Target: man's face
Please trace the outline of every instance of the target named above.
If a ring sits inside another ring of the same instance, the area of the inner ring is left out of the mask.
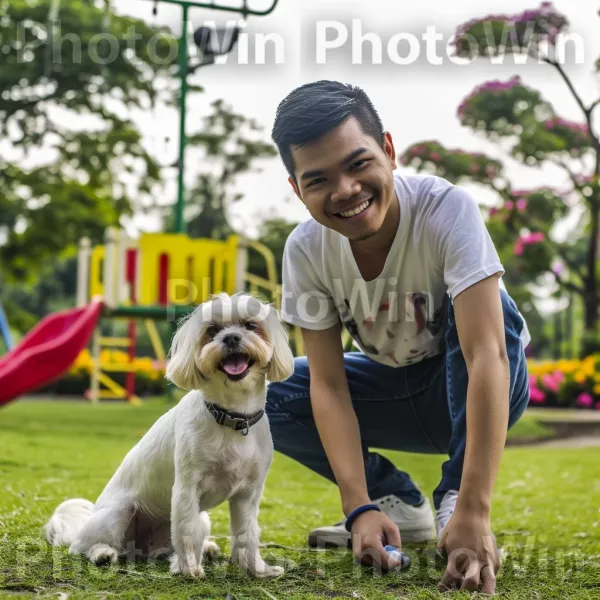
[[[377,233],[383,223],[391,203],[395,198],[393,171],[395,167],[395,155],[391,136],[386,132],[383,149],[374,138],[364,133],[358,121],[353,116],[317,140],[298,148],[291,148],[297,184],[290,177],[290,182],[298,196],[302,199],[313,218],[321,224],[340,233],[351,240],[364,240]]]

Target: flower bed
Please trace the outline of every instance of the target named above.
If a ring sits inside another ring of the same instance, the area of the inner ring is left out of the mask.
[[[574,407],[600,410],[600,354],[594,354],[582,360],[535,361],[530,359],[528,363],[530,378],[531,404],[556,407]]]
[[[533,359],[528,359],[532,405],[589,409],[600,410],[600,354],[595,354],[582,360],[572,360],[540,361]],[[92,364],[90,353],[86,348],[79,356],[66,375],[45,390],[53,393],[74,395],[82,394],[89,388],[89,380]],[[141,395],[165,393],[165,364],[150,357],[137,357],[134,362],[136,369],[136,393]],[[128,364],[129,360],[127,352],[106,350],[101,353],[101,364]],[[126,374],[110,372],[110,376],[124,386]]]
[[[84,349],[65,375],[55,382],[39,391],[43,393],[48,393],[70,395],[83,395],[90,386],[90,376],[92,368],[92,359],[88,349]],[[166,388],[165,371],[164,363],[150,357],[136,357],[133,364],[136,370],[135,375],[136,395],[157,395],[165,393]],[[119,350],[102,350],[101,355],[101,367],[114,364],[129,365],[129,358],[127,353]],[[109,372],[108,375],[118,383],[124,387],[127,374],[123,372]]]

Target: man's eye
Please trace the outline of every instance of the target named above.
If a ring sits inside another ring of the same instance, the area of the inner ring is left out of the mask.
[[[323,179],[325,178],[315,178],[308,183],[306,187],[310,187],[318,184],[325,180]]]
[[[356,160],[353,164],[352,162],[351,168],[359,168],[368,162],[368,159],[361,159],[357,161]]]

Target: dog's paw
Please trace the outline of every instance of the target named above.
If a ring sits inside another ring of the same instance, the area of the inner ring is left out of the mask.
[[[254,575],[258,578],[274,578],[279,577],[285,573],[284,568],[280,566],[272,566],[265,563],[262,569],[257,570]]]
[[[116,563],[118,559],[118,551],[112,547],[105,544],[95,544],[90,550],[88,555],[90,560],[94,565],[99,566]]]
[[[170,572],[174,575],[181,575],[194,578],[205,578],[205,572],[202,566],[195,564],[191,566],[179,560],[178,554],[173,554],[170,559]]]
[[[212,541],[206,540],[203,545],[203,550],[205,554],[209,559],[213,559],[218,557],[221,553],[220,547],[216,543]]]
[[[261,560],[260,560],[255,563],[248,563],[236,561],[234,560],[242,570],[248,574],[249,576],[261,579],[274,578],[279,577],[284,574],[284,568],[280,566],[272,566]]]
[[[189,569],[189,571],[186,575],[193,578],[205,578],[205,572],[202,566],[198,564],[195,568]]]

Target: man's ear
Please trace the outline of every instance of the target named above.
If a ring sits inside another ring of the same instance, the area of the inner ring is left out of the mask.
[[[294,192],[299,199],[304,203],[303,199],[299,191],[298,185],[297,184],[294,179],[290,176],[288,180],[294,191]]]
[[[396,167],[396,155],[394,145],[391,134],[388,131],[384,132],[383,149],[384,152],[388,157],[394,168]]]

